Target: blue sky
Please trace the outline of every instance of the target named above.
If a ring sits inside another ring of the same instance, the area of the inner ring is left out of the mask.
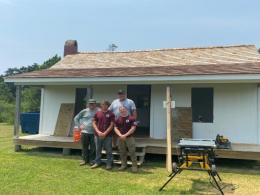
[[[70,39],[77,39],[80,51],[97,51],[106,50],[111,42],[119,46],[118,50],[188,47],[242,44],[254,44],[260,48],[260,0],[254,0],[180,0],[178,1],[172,0],[95,0],[91,1],[83,0],[0,0],[0,74],[4,72],[8,67],[17,67],[42,62],[55,54],[62,55],[65,40]]]

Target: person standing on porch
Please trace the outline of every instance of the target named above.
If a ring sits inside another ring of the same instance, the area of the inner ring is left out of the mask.
[[[136,150],[135,143],[135,139],[133,135],[136,129],[137,124],[134,117],[129,115],[128,112],[127,108],[123,107],[120,107],[119,112],[120,110],[120,117],[116,119],[115,123],[115,127],[114,129],[119,138],[119,149],[121,161],[121,167],[119,168],[120,172],[121,170],[125,170],[127,167],[127,150],[129,151],[130,157],[132,161],[132,172],[136,172],[138,171],[137,164]]]
[[[127,98],[127,96],[124,90],[120,89],[119,88],[117,95],[118,95],[118,99],[115,99],[111,104],[109,108],[109,110],[113,112],[115,115],[116,120],[118,117],[119,119],[120,113],[119,108],[123,106],[124,107],[125,107],[130,115],[136,120],[137,118],[136,106],[133,100]],[[118,144],[117,143],[117,136],[115,135],[113,135],[113,147],[116,148]]]
[[[98,111],[95,115],[93,121],[93,126],[95,130],[95,135],[96,151],[96,155],[95,164],[90,168],[96,168],[100,166],[101,164],[101,160],[102,150],[104,146],[105,152],[106,150],[107,158],[106,169],[109,170],[112,168],[113,159],[112,152],[112,136],[114,124],[115,116],[112,112],[108,110],[110,103],[107,101],[102,101],[100,105],[101,107],[101,111]]]
[[[79,112],[74,118],[75,127],[76,126],[78,126],[81,130],[81,135],[82,153],[82,157],[83,159],[79,166],[87,165],[85,164],[90,163],[90,165],[93,165],[93,161],[95,160],[95,151],[94,133],[94,129],[92,125],[93,118],[96,113],[96,112],[100,109],[96,107],[96,100],[92,99],[88,99],[88,107]]]
[[[119,108],[123,106],[124,107],[128,110],[128,112],[133,118],[137,119],[136,105],[135,104],[133,100],[127,98],[126,94],[124,90],[120,89],[117,94],[118,94],[118,99],[115,99],[111,104],[109,108],[109,110],[113,112],[115,115],[116,119],[119,118],[120,114]]]

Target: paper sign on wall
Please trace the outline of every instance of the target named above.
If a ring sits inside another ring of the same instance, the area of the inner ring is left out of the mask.
[[[175,108],[175,101],[171,101],[171,108]],[[166,108],[167,102],[168,101],[163,101],[163,108]]]

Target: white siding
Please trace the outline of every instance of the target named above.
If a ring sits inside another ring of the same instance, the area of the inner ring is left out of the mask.
[[[40,127],[39,132],[41,134],[52,135],[54,132],[55,127],[60,107],[61,103],[74,103],[75,99],[75,87],[67,86],[45,86],[43,95],[42,96],[41,117]]]
[[[258,121],[257,125],[258,133],[258,137],[257,135],[258,139],[258,144],[260,144],[260,87],[258,84],[257,91],[257,107],[258,119],[257,117]]]
[[[164,107],[163,109],[163,101],[165,101],[166,95],[166,85],[152,85],[151,90],[151,110],[150,131],[150,135],[152,138],[156,138],[161,139],[166,138],[166,111]],[[176,107],[190,107],[190,100],[191,102],[190,95],[190,90],[188,90],[188,88],[183,85],[173,85],[172,88],[173,99],[176,101]]]
[[[189,85],[185,84],[181,85],[172,85],[172,90],[173,98],[176,102],[177,107],[191,107],[191,87],[214,87],[214,123],[193,123],[193,138],[214,138],[218,133],[227,136],[232,142],[249,143],[258,143],[260,140],[258,129],[258,112],[257,101],[259,97],[256,84],[197,84]],[[166,138],[165,111],[162,106],[162,102],[165,98],[165,90],[166,85],[152,85],[151,118],[151,137],[156,138]]]
[[[203,123],[193,123],[193,134],[194,138],[214,138],[218,134],[222,134],[228,137],[232,142],[247,143],[258,143],[257,136],[258,132],[257,125],[258,121],[257,104],[257,88],[256,84],[229,84],[221,85],[219,84],[214,86],[214,122],[205,124]]]
[[[117,98],[117,91],[120,89],[122,89],[126,90],[127,88],[127,86],[125,85],[95,85],[97,86],[93,86],[93,98],[97,100],[99,102],[103,100],[107,100],[111,102],[110,103],[115,99]]]
[[[40,123],[39,133],[41,134],[52,135],[54,132],[55,127],[61,103],[74,103],[75,101],[75,92],[76,86],[45,86],[42,92],[41,104]],[[126,91],[126,85],[96,85],[98,86],[93,86],[93,96],[97,101],[101,101],[105,99],[111,101],[117,97],[117,93],[118,89],[125,89]],[[79,88],[83,88],[88,86],[78,86]]]
[[[258,90],[257,84],[176,84],[171,85],[172,89],[173,98],[176,102],[176,107],[191,107],[191,87],[214,87],[214,123],[193,123],[193,138],[215,138],[216,134],[220,133],[228,137],[232,142],[249,143],[260,143],[260,115],[260,107],[258,102],[260,102],[260,90]],[[42,98],[41,112],[40,129],[40,133],[52,135],[54,131],[61,102],[62,103],[74,103],[75,99],[75,90],[76,86],[46,86],[43,91]],[[166,117],[165,110],[163,107],[163,101],[165,100],[166,90],[166,85],[159,84],[151,86],[151,105],[150,136],[154,138],[166,138]],[[93,97],[99,101],[106,99],[110,101],[116,98],[117,90],[121,88],[126,89],[126,85],[95,85],[93,88]]]
[[[151,104],[150,130],[150,137],[155,138],[165,138],[166,132],[166,112],[164,108],[163,107],[163,102],[165,99],[166,90],[166,86],[162,85],[152,85],[151,88]]]

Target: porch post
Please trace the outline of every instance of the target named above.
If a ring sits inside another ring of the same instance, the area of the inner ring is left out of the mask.
[[[15,113],[14,130],[14,139],[20,138],[19,137],[20,121],[20,114],[21,98],[21,87],[22,86],[18,85],[16,87],[16,102]],[[19,145],[15,145],[15,151],[19,151],[21,148],[21,146]]]
[[[171,136],[172,128],[172,120],[171,103],[171,88],[172,87],[168,86],[166,88],[166,112],[167,130],[167,148],[166,165],[167,171],[171,173],[172,171],[172,140]]]
[[[260,144],[260,84],[257,84],[257,134],[258,132],[257,136],[258,134],[257,139],[257,143]]]
[[[92,86],[88,86],[87,89],[87,95],[88,99],[94,98],[93,97],[93,87]]]

